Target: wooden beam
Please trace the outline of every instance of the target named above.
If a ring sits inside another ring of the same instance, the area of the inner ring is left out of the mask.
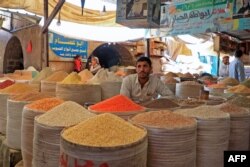
[[[46,20],[42,29],[42,33],[45,33],[47,30],[50,24],[56,15],[59,11],[63,5],[65,1],[66,0],[59,0],[59,1],[52,12],[51,12],[50,16]]]

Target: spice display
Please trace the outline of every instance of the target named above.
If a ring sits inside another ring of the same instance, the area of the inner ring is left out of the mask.
[[[182,85],[202,85],[198,83],[199,82],[193,81],[186,81],[179,83]]]
[[[245,97],[241,96],[242,97],[237,97],[232,99],[231,101],[230,99],[230,103],[235,104],[238,106],[243,107],[250,108],[250,96]]]
[[[196,125],[196,122],[194,118],[190,118],[179,115],[167,110],[163,110],[165,111],[157,111],[144,113],[138,114],[131,119],[132,121],[140,125],[142,125],[160,128],[171,128],[169,129],[177,128],[181,128],[185,127],[192,126]]]
[[[115,75],[115,73],[113,72],[108,72],[108,74],[107,81],[114,82],[122,82],[122,77]]]
[[[247,79],[241,83],[243,85],[249,88],[250,88],[250,78]]]
[[[160,109],[169,108],[174,108],[179,107],[179,105],[172,101],[168,99],[164,98],[159,98],[161,99],[157,99],[150,101],[143,105],[144,106],[148,108]]]
[[[217,83],[219,84],[212,84],[207,87],[211,88],[218,89],[224,89],[228,87],[226,85],[222,83]]]
[[[172,72],[168,72],[168,73],[164,75],[167,77],[173,77],[171,78],[175,77],[178,77],[178,75]]]
[[[84,83],[91,79],[92,77],[93,79],[93,74],[88,70],[86,69],[77,74],[81,77],[81,81]]]
[[[45,79],[51,75],[52,75],[53,72],[52,72],[51,68],[47,67],[46,67],[43,69],[42,70],[39,74],[37,74],[35,78],[34,76],[34,79],[29,83],[33,83],[40,82],[40,81]]]
[[[81,84],[82,82],[81,81],[81,77],[75,72],[70,73],[61,83],[64,84]]]
[[[107,111],[110,112],[116,112],[137,111],[144,110],[144,107],[141,106],[135,103],[127,97],[123,95],[117,95],[110,98],[100,102],[94,105],[90,106],[90,109],[94,111],[103,112]]]
[[[52,97],[44,93],[36,92],[26,92],[28,93],[24,93],[15,95],[11,95],[9,98],[10,100],[17,101],[24,101],[26,102],[39,100],[44,98],[48,98]]]
[[[16,94],[28,92],[33,92],[35,91],[34,88],[27,84],[21,83],[16,83],[12,85],[0,90],[0,93],[3,94]]]
[[[175,112],[176,114],[180,114],[186,116],[192,117],[200,119],[212,119],[225,118],[229,118],[229,114],[221,111],[219,108],[212,106],[207,106],[203,105],[195,108],[189,109],[184,109],[176,110]]]
[[[48,112],[40,116],[37,120],[37,122],[46,125],[55,127],[68,127],[74,125],[91,117],[95,116],[96,115],[91,113],[83,107],[77,103],[71,101],[67,101],[53,108]]]
[[[138,141],[144,137],[145,137],[146,133],[147,132],[143,130],[112,114],[106,113],[88,119],[88,120],[82,122],[75,126],[71,127],[67,129],[62,133],[62,137],[66,140],[73,143],[83,145],[89,146],[104,147],[109,147],[120,146],[133,143]]]
[[[0,83],[0,89],[3,89],[14,84],[15,82],[10,80],[6,80]]]
[[[239,80],[238,82],[236,79],[228,77],[225,78],[219,82],[229,86],[234,86],[239,84]]]
[[[226,103],[222,104],[216,107],[220,107],[218,108],[222,111],[233,115],[234,114],[238,114],[236,115],[241,114],[248,114],[250,113],[246,108],[240,107],[234,104],[229,103]]]
[[[247,87],[243,85],[236,85],[238,86],[234,86],[228,89],[227,88],[227,92],[234,93],[250,93],[250,88]]]
[[[175,99],[174,101],[181,106],[195,106],[205,104],[205,102],[201,100],[193,98],[189,98],[187,99]]]
[[[64,102],[62,99],[56,98],[43,98],[45,99],[41,99],[33,102],[25,106],[26,107],[33,110],[46,111],[47,111],[53,108],[58,105],[59,105]]]
[[[127,75],[126,74],[123,69],[123,71],[121,70],[117,70],[119,71],[115,72],[115,75],[123,77]]]
[[[59,71],[55,72],[45,79],[44,81],[57,82],[59,82],[65,79],[68,75],[68,73],[64,71]]]

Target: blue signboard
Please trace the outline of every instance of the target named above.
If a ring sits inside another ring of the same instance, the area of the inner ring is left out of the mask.
[[[84,59],[87,60],[88,42],[86,41],[69,38],[63,36],[55,33],[49,32],[49,45],[51,49],[55,54],[61,58],[74,58],[77,54],[82,56],[83,61]]]

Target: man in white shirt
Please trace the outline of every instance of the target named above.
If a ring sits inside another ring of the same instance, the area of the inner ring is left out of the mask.
[[[219,72],[219,76],[222,77],[228,77],[229,75],[229,56],[224,56],[222,60],[222,63],[220,65]]]
[[[137,60],[136,65],[136,74],[133,74],[129,75],[123,79],[122,85],[121,87],[120,94],[124,95],[130,98],[134,101],[139,103],[151,100],[155,98],[159,95],[166,96],[171,95],[169,96],[173,96],[172,92],[171,92],[157,76],[153,75],[151,75],[152,69],[152,64],[151,60],[147,57],[141,57]]]

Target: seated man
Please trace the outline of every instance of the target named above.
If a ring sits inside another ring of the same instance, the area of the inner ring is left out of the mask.
[[[159,95],[166,96],[168,95],[173,96],[172,92],[171,92],[157,76],[151,75],[150,74],[152,71],[152,64],[151,60],[147,57],[141,57],[137,60],[136,65],[136,74],[133,74],[129,75],[125,78],[123,80],[121,88],[120,93],[130,98],[134,101],[138,103],[139,103],[151,100],[155,98]]]

